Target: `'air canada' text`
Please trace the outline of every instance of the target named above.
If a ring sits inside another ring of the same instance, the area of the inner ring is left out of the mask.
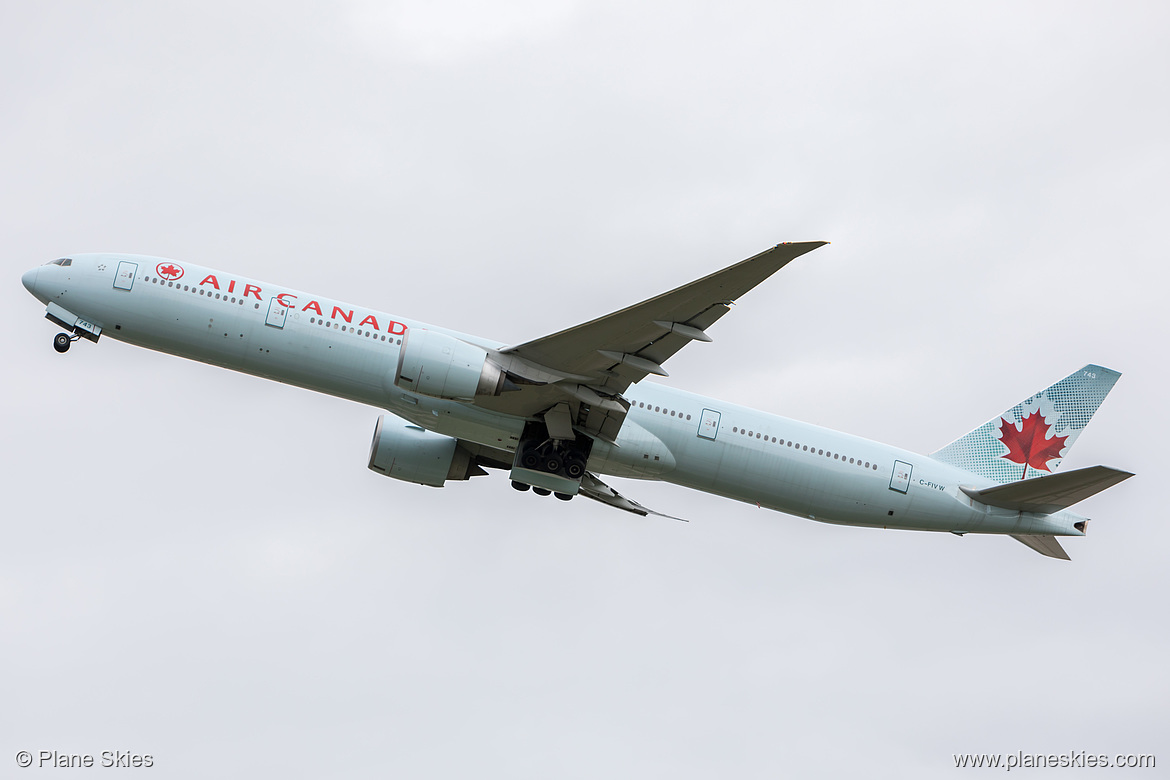
[[[321,304],[316,300],[311,300],[299,310],[303,312],[315,312],[319,317],[343,321],[349,324],[354,324],[355,315],[353,309],[343,309],[339,306],[326,304],[324,308],[331,308],[330,314],[326,315]],[[356,323],[356,327],[362,327],[392,335],[404,335],[407,330],[407,325],[388,319],[383,326],[374,314],[368,314]],[[285,292],[274,296],[281,305],[287,308],[295,308],[298,304],[296,295]],[[261,293],[262,289],[257,285],[246,283],[240,297],[254,296],[257,301],[262,301]],[[221,292],[220,283],[215,275],[209,274],[199,283],[201,287],[205,285]],[[236,280],[232,279],[228,281],[226,293],[235,293]]]

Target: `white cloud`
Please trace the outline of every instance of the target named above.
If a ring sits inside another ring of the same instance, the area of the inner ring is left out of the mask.
[[[491,2],[476,0],[436,0],[432,2],[408,2],[356,2],[351,6],[348,17],[352,31],[374,53],[384,56],[414,59],[430,64],[454,64],[494,51],[529,42],[537,42],[564,31],[581,5],[579,0],[498,0]]]

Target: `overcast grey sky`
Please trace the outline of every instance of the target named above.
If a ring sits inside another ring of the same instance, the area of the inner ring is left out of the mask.
[[[1166,498],[1166,225],[1170,202],[1170,13],[1164,3],[582,3],[569,0],[401,3],[0,3],[0,228],[4,237],[4,501],[0,572],[0,775],[20,749],[153,754],[152,776],[507,778],[943,777],[957,752],[1151,753],[1170,766]],[[18,283],[25,269],[73,251],[133,251],[213,266],[506,341],[531,339],[649,297],[785,240],[831,240],[752,292],[699,343],[672,359],[667,383],[928,453],[1089,361],[1124,372],[1064,468],[1106,463],[1139,476],[1079,506],[1094,519],[1089,537],[1067,542],[1072,563],[1045,559],[1010,539],[835,528],[659,484],[614,483],[634,499],[693,522],[635,518],[588,501],[552,502],[512,491],[501,474],[435,490],[384,479],[364,468],[377,410],[103,340],[56,355],[41,307]]]

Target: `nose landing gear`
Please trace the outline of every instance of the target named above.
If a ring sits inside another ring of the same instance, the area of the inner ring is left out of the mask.
[[[71,335],[63,332],[57,334],[54,338],[53,343],[54,349],[59,353],[64,353],[68,351],[72,342],[77,340],[81,337],[75,334]]]

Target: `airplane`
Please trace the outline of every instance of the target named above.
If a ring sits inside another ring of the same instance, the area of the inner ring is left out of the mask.
[[[827,242],[783,243],[683,286],[583,324],[513,346],[198,265],[131,254],[74,254],[25,272],[21,282],[46,308],[45,317],[65,330],[54,337],[54,348],[63,354],[79,338],[97,343],[101,336],[359,402],[384,410],[375,425],[367,467],[377,474],[432,487],[504,470],[514,488],[568,501],[578,495],[639,515],[665,515],[626,497],[602,480],[606,476],[663,481],[812,520],[854,526],[1010,536],[1047,557],[1069,559],[1056,537],[1085,535],[1088,519],[1067,508],[1133,475],[1104,465],[1057,473],[1059,465],[1121,374],[1088,364],[928,456],[647,381],[649,376],[668,376],[662,364],[689,343],[712,341],[707,331],[740,297],[795,259]]]

